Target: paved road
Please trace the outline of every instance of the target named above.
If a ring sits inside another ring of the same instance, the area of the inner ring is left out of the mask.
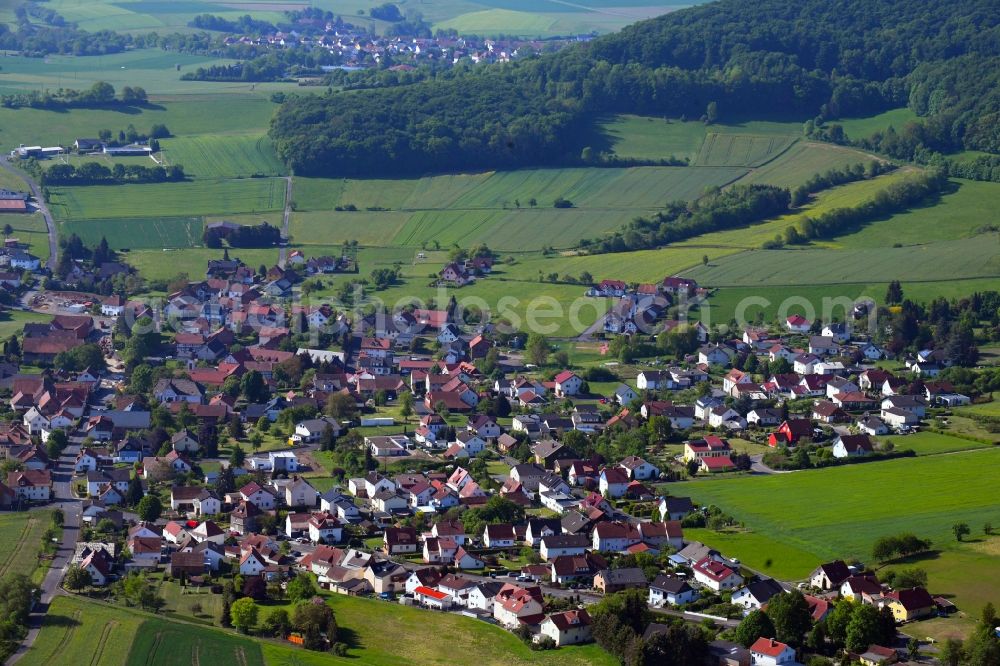
[[[72,466],[80,446],[70,445],[53,467],[53,490],[56,501],[48,505],[33,510],[47,513],[56,508],[62,509],[65,517],[62,538],[55,556],[40,587],[41,592],[40,599],[29,619],[29,633],[19,648],[6,663],[12,664],[18,661],[30,648],[36,639],[49,606],[54,596],[61,593],[60,583],[74,553],[81,522],[81,504],[79,500],[74,499],[71,490]]]
[[[50,269],[56,266],[58,258],[58,249],[56,225],[50,212],[46,205],[39,186],[28,174],[13,166],[9,161],[9,157],[5,155],[0,155],[0,167],[14,174],[26,182],[30,189],[37,208],[42,214],[47,226],[49,249],[49,258],[47,265]]]
[[[286,182],[285,203],[281,233],[282,245],[279,249],[279,256],[278,265],[283,268],[285,266],[287,250],[285,244],[289,237],[289,227],[292,199],[293,178],[289,176],[285,178]]]

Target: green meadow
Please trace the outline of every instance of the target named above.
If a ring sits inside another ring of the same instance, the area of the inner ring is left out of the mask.
[[[743,539],[737,534],[715,535],[708,530],[698,533],[706,543],[718,542],[727,555],[738,557],[749,566],[794,579],[805,577],[816,564],[838,558],[870,562],[872,543],[881,536],[910,532],[932,540],[937,554],[927,559],[927,563],[965,557],[973,544],[957,544],[950,528],[955,522],[968,522],[977,534],[981,525],[1000,520],[1000,509],[993,499],[993,469],[1000,461],[1000,450],[994,448],[946,455],[934,455],[773,475],[759,475],[719,480],[704,480],[670,485],[671,495],[689,495],[701,505],[715,504],[744,524],[754,536]],[[980,603],[982,582],[1000,574],[1000,559],[993,558],[977,569],[940,577],[941,568],[931,572],[930,591],[956,597],[956,603]],[[802,553],[813,555],[811,563]]]

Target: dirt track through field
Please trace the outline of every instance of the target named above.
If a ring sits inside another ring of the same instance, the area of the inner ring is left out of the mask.
[[[95,651],[90,662],[91,666],[98,666],[103,656],[103,654],[109,638],[119,623],[116,621],[110,621],[105,624],[103,629]]]
[[[71,622],[67,627],[65,633],[53,653],[55,655],[63,655],[66,647],[72,638],[80,621],[81,611],[77,610],[70,616]]]

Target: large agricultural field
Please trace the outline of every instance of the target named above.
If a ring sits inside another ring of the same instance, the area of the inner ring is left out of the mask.
[[[330,244],[352,239],[364,244],[422,248],[434,240],[444,248],[454,243],[464,246],[482,242],[499,251],[539,250],[548,245],[559,248],[572,247],[582,238],[599,236],[617,228],[638,215],[649,214],[673,200],[698,198],[708,187],[721,187],[741,177],[746,170],[736,167],[691,169],[683,167],[643,167],[626,169],[608,168],[533,169],[465,175],[446,175],[393,181],[296,179],[293,197],[296,209],[291,226],[292,241],[302,244]],[[553,202],[560,197],[574,203],[572,208],[553,208]],[[360,212],[336,212],[333,207],[354,205]]]
[[[455,29],[467,34],[497,35],[501,34],[534,37],[565,36],[617,30],[632,22],[705,1],[701,0],[588,0],[565,4],[556,0],[438,0],[434,2],[423,0],[396,0],[403,13],[418,12],[436,29]],[[316,0],[311,4],[297,0],[274,2],[260,0],[238,3],[220,3],[198,0],[165,2],[154,0],[135,0],[124,2],[105,0],[84,3],[77,0],[54,0],[50,5],[68,20],[89,31],[111,29],[122,32],[191,32],[188,22],[197,14],[211,13],[233,21],[250,11],[255,18],[276,23],[285,20],[284,11],[313,6],[331,11],[350,23],[379,32],[385,31],[391,24],[370,18],[367,14],[373,3],[367,0]],[[0,18],[13,19],[9,9],[6,14],[0,13]]]
[[[755,535],[745,540],[733,535],[719,538],[728,554],[741,558],[747,565],[793,579],[804,578],[813,566],[834,558],[870,560],[872,544],[877,537],[908,532],[933,540],[937,555],[921,562],[967,557],[976,544],[957,545],[950,529],[955,522],[967,522],[978,533],[980,525],[1000,520],[1000,512],[991,489],[994,484],[992,470],[1000,461],[1000,450],[995,448],[797,472],[789,474],[747,476],[734,479],[697,481],[669,486],[672,495],[689,495],[702,505],[715,504],[744,524]],[[954,596],[960,607],[967,600],[976,605],[982,602],[981,581],[1000,577],[1000,560],[994,558],[966,575],[938,580],[931,571],[930,586],[934,593]],[[785,547],[814,555],[812,565],[797,555],[790,563],[779,559]],[[708,531],[700,535],[711,545],[714,536]],[[979,608],[966,608],[967,612],[976,613]],[[905,439],[896,444],[905,447]]]

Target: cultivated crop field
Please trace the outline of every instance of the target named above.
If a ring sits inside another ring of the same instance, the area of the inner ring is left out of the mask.
[[[142,617],[120,610],[76,599],[72,597],[56,595],[45,618],[42,628],[34,644],[20,662],[29,666],[36,665],[42,666],[60,661],[70,664],[90,664],[94,666],[120,666],[127,663],[132,642],[142,622]]]
[[[183,165],[186,176],[200,178],[245,178],[253,176],[279,176],[285,173],[284,165],[279,161],[269,138],[262,136],[223,135],[219,136],[205,135],[162,140],[161,145],[161,156],[167,164]]]
[[[729,167],[694,169],[679,167],[647,167],[622,169],[533,169],[465,175],[445,175],[418,179],[380,180],[342,180],[296,179],[294,197],[297,210],[312,214],[293,216],[292,235],[299,243],[332,244],[367,235],[366,242],[385,243],[391,229],[396,229],[389,244],[416,248],[434,240],[441,244],[485,242],[495,249],[514,251],[540,249],[545,246],[571,247],[584,237],[593,237],[614,229],[638,215],[649,214],[672,200],[698,198],[707,187],[724,185],[740,177],[746,170]],[[552,204],[559,196],[572,201],[574,208],[556,209]],[[360,213],[336,213],[333,206],[356,205]],[[367,208],[389,209],[370,212]]]
[[[856,149],[807,141],[798,141],[778,157],[758,168],[754,169],[739,182],[744,183],[758,183],[775,185],[781,187],[794,188],[802,184],[815,174],[825,172],[833,168],[840,168],[877,159],[874,156]]]
[[[166,218],[117,218],[81,220],[71,221],[60,224],[61,233],[65,235],[76,234],[88,245],[96,245],[102,238],[106,238],[112,247],[133,249],[152,248],[184,248],[202,244],[203,223],[200,217],[168,217]]]
[[[921,245],[886,248],[864,248],[837,250],[809,249],[754,250],[726,257],[708,266],[698,266],[684,273],[702,284],[716,287],[757,285],[784,286],[842,284],[856,282],[887,282],[895,279],[907,281],[951,280],[1000,276],[1000,239],[995,232],[974,237]]]
[[[10,573],[31,574],[38,564],[37,556],[42,536],[49,525],[49,515],[44,512],[19,512],[0,514],[0,576]]]
[[[277,178],[263,179],[213,180],[199,180],[186,182],[111,186],[65,187],[51,188],[50,208],[54,216],[62,220],[121,218],[179,217],[214,214],[243,213],[281,210],[284,206],[285,181]]]
[[[708,134],[695,161],[698,166],[734,166],[757,167],[772,160],[790,147],[797,139],[781,135],[765,136],[712,133]]]

